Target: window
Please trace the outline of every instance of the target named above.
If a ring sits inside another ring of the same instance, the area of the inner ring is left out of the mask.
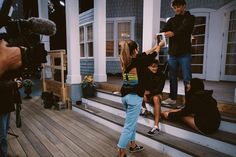
[[[90,26],[87,26],[87,51],[88,49],[87,53],[88,51],[88,57],[93,57],[93,29],[92,25],[88,25]]]
[[[194,29],[192,35],[192,61],[191,68],[193,73],[202,74],[203,74],[204,68],[203,69],[204,63],[204,50],[206,46],[205,42],[206,30],[206,17],[204,16],[198,16],[195,18],[195,22]]]
[[[236,75],[236,43],[236,10],[234,10],[230,12],[230,16],[228,32],[228,39],[226,55],[225,71],[225,75]]]
[[[93,57],[93,28],[92,24],[87,24],[89,25],[81,26],[80,29],[80,56],[83,57]]]
[[[81,57],[85,57],[84,44],[84,27],[82,27],[84,26],[80,27],[80,55]]]
[[[130,25],[131,25],[130,22],[119,22],[118,25],[118,40],[120,41],[126,39],[130,39],[131,33],[131,32],[130,28],[131,30]]]
[[[106,25],[106,30],[107,28],[106,33],[106,56],[109,57],[113,57],[114,55],[114,23],[111,22],[110,24],[109,21]]]
[[[118,57],[119,51],[119,42],[122,40],[130,39],[134,39],[134,18],[131,18],[128,17],[124,18],[118,18],[108,19],[106,26],[106,56],[109,57]]]

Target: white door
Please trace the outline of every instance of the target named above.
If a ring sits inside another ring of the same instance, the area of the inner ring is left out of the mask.
[[[225,21],[226,19],[225,26],[225,30],[224,35],[222,56],[221,73],[221,80],[230,81],[236,81],[236,6],[229,7],[231,8],[226,9],[225,16]]]
[[[209,17],[209,13],[193,13],[195,17],[195,21],[194,28],[192,36],[192,59],[191,68],[193,77],[197,77],[203,79],[205,79],[206,67],[207,48],[208,46],[208,27]]]

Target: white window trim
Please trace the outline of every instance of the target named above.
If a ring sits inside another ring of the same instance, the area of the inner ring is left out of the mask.
[[[204,58],[202,66],[203,70],[202,68],[202,72],[201,74],[197,73],[192,73],[193,77],[198,77],[202,79],[207,79],[206,73],[208,73],[207,69],[208,71],[207,65],[210,59],[208,56],[209,50],[210,52],[209,47],[209,42],[208,44],[209,36],[209,30],[210,14],[212,12],[216,10],[204,8],[195,8],[197,9],[192,9],[190,10],[191,14],[195,15],[196,16],[202,16],[206,17],[205,30],[204,49],[203,60]],[[197,44],[199,45],[195,45],[198,46],[203,45],[201,44]],[[194,65],[201,65],[199,64],[191,64]],[[196,26],[201,26],[201,24],[200,24]],[[198,34],[199,37],[202,34]],[[199,56],[195,54],[194,56]]]
[[[220,80],[229,81],[235,81],[236,79],[236,75],[226,75],[225,72],[226,65],[227,54],[227,44],[229,43],[228,41],[228,37],[229,29],[228,31],[230,19],[229,15],[230,16],[231,11],[235,10],[236,6],[236,2],[235,4],[229,7],[224,10],[224,14],[228,16],[228,17],[225,18],[224,27],[224,32],[223,30],[224,35],[223,46],[222,46],[223,48],[221,62],[221,69]],[[235,65],[233,64],[227,64],[228,65]],[[228,55],[230,54],[229,52]]]
[[[119,58],[118,45],[116,44],[118,40],[118,32],[117,34],[118,29],[117,27],[119,22],[125,22],[129,21],[131,24],[131,39],[134,40],[135,38],[135,17],[118,17],[116,18],[108,18],[107,17],[106,22],[113,22],[114,26],[113,24],[114,29],[113,27],[114,33],[113,39],[114,45],[114,56],[110,57],[110,56],[105,58],[107,58],[107,61],[119,61]]]
[[[95,56],[89,57],[88,54],[88,47],[87,43],[89,42],[93,42],[93,40],[91,41],[87,41],[87,27],[90,25],[92,25],[93,28],[93,21],[91,21],[89,22],[83,23],[83,24],[79,26],[80,27],[78,28],[83,27],[84,31],[84,40],[82,43],[80,40],[80,44],[83,43],[84,45],[84,57],[81,57],[81,59],[93,59],[94,57]]]

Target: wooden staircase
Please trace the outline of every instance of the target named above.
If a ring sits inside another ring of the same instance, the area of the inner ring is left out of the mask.
[[[161,133],[156,136],[152,137],[147,136],[147,133],[154,124],[153,117],[139,117],[137,129],[137,134],[136,139],[140,142],[149,146],[170,156],[181,157],[188,156],[211,157],[236,156],[236,116],[229,116],[229,113],[222,113],[222,119],[221,124],[219,130],[215,133],[211,135],[204,135],[197,132],[182,124],[170,122],[165,120],[161,120],[160,127]],[[86,99],[82,98],[82,105],[73,105],[72,110],[76,111],[116,131],[121,132],[123,125],[125,117],[125,113],[121,101],[121,96],[118,94],[114,94],[114,91],[119,91],[120,85],[114,85],[103,83],[105,84],[100,85],[97,91],[96,97]],[[182,102],[184,97],[183,96],[179,96],[178,104]],[[167,107],[162,107],[162,111],[167,110]]]

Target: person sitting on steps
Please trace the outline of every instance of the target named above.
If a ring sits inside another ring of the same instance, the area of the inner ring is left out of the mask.
[[[213,91],[211,90],[204,90],[204,85],[203,81],[197,78],[193,78],[190,82],[190,88],[187,92],[185,96],[186,101],[185,106],[184,108],[180,109],[173,109],[168,111],[162,112],[162,116],[167,119],[169,120],[176,121],[182,121],[189,126],[199,132],[203,134],[209,134],[214,132],[219,128],[221,119],[220,114],[217,107],[217,103],[215,99],[212,97]]]
[[[161,105],[162,93],[164,86],[165,82],[165,78],[164,74],[159,68],[159,62],[157,59],[153,59],[148,67],[146,75],[145,89],[144,98],[144,104],[147,103],[153,105],[154,109],[154,126],[148,133],[149,136],[153,136],[159,133],[160,129],[159,128],[159,122],[161,109]],[[143,107],[146,108],[146,106]]]

